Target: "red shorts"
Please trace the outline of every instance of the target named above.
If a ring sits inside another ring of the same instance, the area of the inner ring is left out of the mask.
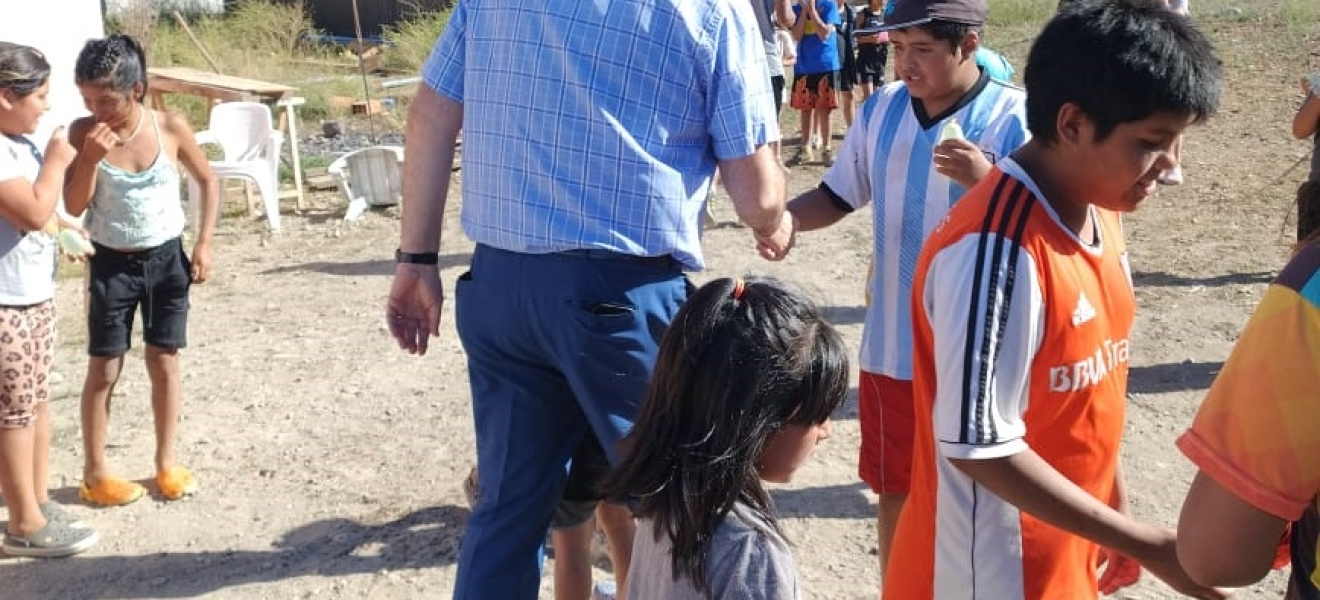
[[[825,73],[817,74],[805,74],[795,75],[790,102],[791,108],[799,110],[822,109],[831,110],[838,107],[838,100],[836,92],[840,87],[839,83],[840,76],[838,70]]]
[[[907,494],[910,488],[911,466],[913,453],[914,401],[913,383],[909,380],[901,380],[863,371],[859,375],[859,418],[861,429],[861,444],[858,471],[859,476],[877,494]]]

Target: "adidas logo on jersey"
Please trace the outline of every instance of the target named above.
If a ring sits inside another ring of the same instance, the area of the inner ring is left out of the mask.
[[[1072,325],[1076,327],[1089,321],[1095,318],[1096,314],[1096,310],[1083,292],[1079,296],[1077,304],[1072,314]]]

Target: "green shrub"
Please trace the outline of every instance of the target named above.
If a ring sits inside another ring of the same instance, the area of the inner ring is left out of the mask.
[[[227,30],[238,35],[231,42],[279,56],[293,56],[304,37],[314,31],[310,15],[303,0],[298,0],[285,4],[277,4],[267,0],[243,0],[226,17]]]
[[[387,66],[412,72],[418,72],[447,24],[452,9],[445,9],[421,14],[417,18],[401,22],[396,25],[386,27],[382,35],[391,46],[386,53]]]

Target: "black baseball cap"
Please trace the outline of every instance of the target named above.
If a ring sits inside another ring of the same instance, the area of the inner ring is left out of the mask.
[[[878,27],[871,29],[870,33],[904,28],[921,25],[935,20],[977,26],[983,25],[987,21],[988,11],[987,0],[891,0],[891,9],[883,16],[883,23]]]

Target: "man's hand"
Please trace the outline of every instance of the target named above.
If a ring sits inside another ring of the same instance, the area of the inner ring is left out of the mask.
[[[390,332],[400,348],[411,354],[424,355],[427,351],[430,336],[437,336],[443,297],[443,292],[437,267],[430,265],[398,264],[387,304],[387,320]]]
[[[797,226],[796,219],[791,212],[785,210],[782,214],[779,225],[773,231],[761,232],[754,232],[754,238],[757,243],[758,252],[764,259],[772,261],[779,261],[784,259],[794,245]]]
[[[937,145],[933,151],[935,167],[938,172],[957,182],[966,188],[971,188],[991,171],[992,165],[976,145],[964,139],[949,139]]]

